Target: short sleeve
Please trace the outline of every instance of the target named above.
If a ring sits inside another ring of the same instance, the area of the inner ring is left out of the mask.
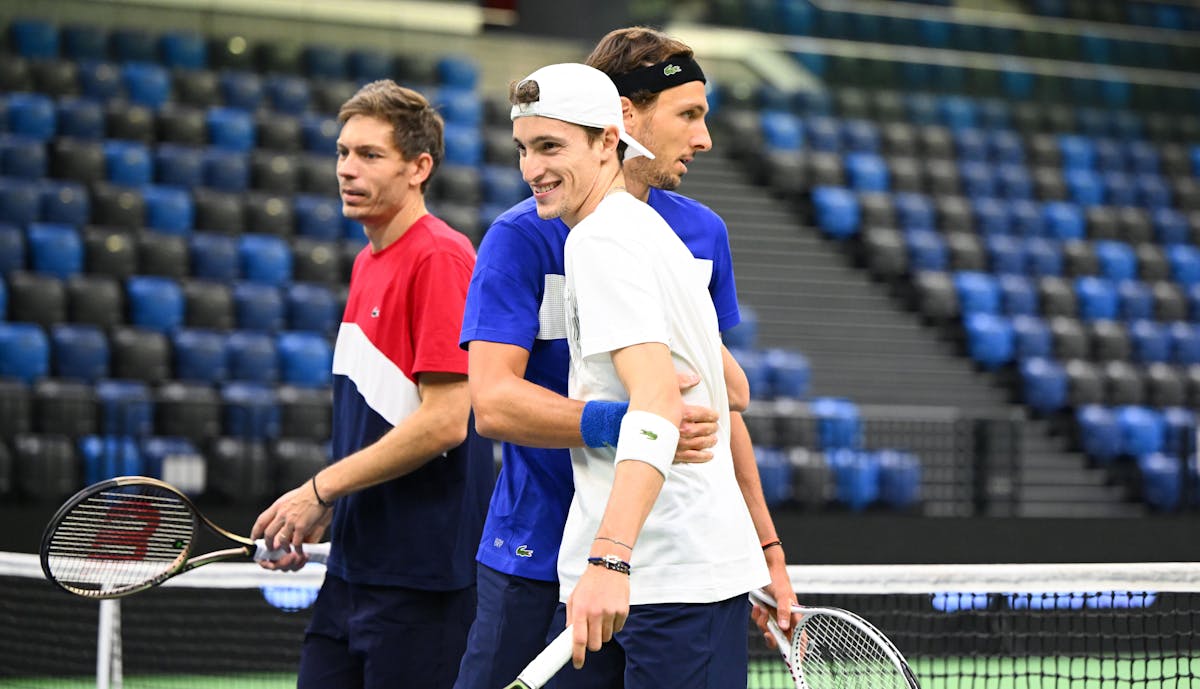
[[[475,340],[515,345],[530,350],[539,330],[539,312],[543,289],[544,271],[531,259],[538,254],[524,235],[508,225],[496,224],[490,229],[480,247],[467,296],[459,342],[464,349]]]
[[[718,318],[718,327],[722,332],[734,327],[741,322],[732,258],[727,229],[724,222],[714,214],[712,219],[713,233],[713,270],[709,289]]]

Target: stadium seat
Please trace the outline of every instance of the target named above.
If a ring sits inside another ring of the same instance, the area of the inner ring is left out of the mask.
[[[1162,409],[1183,405],[1186,400],[1186,382],[1173,366],[1159,361],[1148,365],[1145,370],[1145,396],[1147,405]]]
[[[284,302],[278,286],[249,282],[238,282],[233,287],[233,296],[237,327],[244,330],[265,331],[269,332],[283,329],[286,323]]]
[[[91,384],[83,382],[51,379],[44,379],[36,382],[33,386],[35,431],[47,434],[56,434],[77,437],[95,433],[97,425],[97,410],[95,392]]]
[[[958,178],[964,195],[973,200],[979,201],[992,198],[998,195],[998,185],[995,171],[991,163],[974,161],[961,161],[958,168]]]
[[[845,159],[846,172],[850,187],[856,191],[863,192],[878,192],[887,191],[889,187],[889,180],[888,169],[882,158],[878,155],[873,153],[848,153]]]
[[[1111,320],[1098,320],[1085,324],[1091,343],[1091,359],[1098,362],[1113,361],[1124,361],[1130,358],[1132,350],[1131,336],[1124,324]]]
[[[189,264],[188,245],[185,238],[151,232],[147,232],[138,237],[137,242],[139,273],[149,275],[170,278],[177,280],[187,277]]]
[[[72,226],[48,223],[33,223],[28,226],[28,243],[30,268],[37,272],[63,279],[83,271],[84,256],[83,245],[78,233]]]
[[[291,250],[284,240],[266,235],[248,234],[239,238],[239,262],[244,279],[265,285],[280,286],[291,280],[292,266]]]
[[[504,206],[513,206],[528,197],[530,193],[529,186],[523,180],[519,170],[514,166],[502,166],[489,165],[483,167],[480,172],[480,184],[483,202]]]
[[[274,383],[279,377],[279,370],[275,340],[270,336],[264,333],[244,331],[233,331],[227,341],[227,357],[230,379],[251,382]]]
[[[943,323],[958,316],[960,312],[955,286],[948,273],[937,271],[918,271],[913,280],[916,291],[917,308],[923,316],[936,323]]]
[[[1047,320],[1053,341],[1055,359],[1063,360],[1082,359],[1089,357],[1089,342],[1088,335],[1080,322],[1068,316],[1054,316]]]
[[[1043,213],[1047,229],[1051,237],[1061,240],[1078,239],[1084,238],[1085,232],[1084,218],[1079,208],[1073,204],[1057,201],[1043,204]]]
[[[877,499],[879,491],[879,462],[876,454],[844,448],[826,452],[826,456],[833,473],[836,499],[853,511],[861,511]]]
[[[293,205],[296,222],[296,234],[302,237],[331,241],[340,238],[342,231],[342,219],[340,205],[336,199],[327,196],[305,195],[298,195],[293,198]]]
[[[157,111],[157,124],[158,142],[167,143],[200,148],[208,144],[208,136],[206,119],[204,109],[183,105],[169,104],[164,106]]]
[[[265,92],[273,110],[283,113],[297,115],[308,110],[311,104],[311,92],[307,80],[301,77],[279,74],[268,74],[264,81]]]
[[[862,437],[862,422],[858,406],[846,399],[822,397],[811,400],[810,411],[817,420],[817,430],[819,447],[826,452],[839,449],[855,449],[861,447]]]
[[[1107,403],[1113,406],[1138,405],[1143,403],[1145,396],[1145,382],[1140,370],[1125,361],[1109,361],[1102,365],[1102,375]]]
[[[104,146],[98,141],[66,138],[58,138],[50,144],[50,153],[49,174],[57,179],[88,183],[100,182],[107,178],[107,165]]]
[[[332,377],[332,349],[325,336],[306,332],[285,332],[277,336],[277,349],[279,357],[279,368],[283,382],[302,387],[320,388],[330,385]]]
[[[1136,196],[1136,190],[1132,177],[1120,170],[1111,170],[1103,173],[1102,177],[1103,191],[1102,195],[1106,203],[1111,206],[1118,206],[1122,207],[1135,205],[1137,201]]]
[[[130,276],[137,272],[137,250],[132,234],[116,229],[104,227],[89,227],[84,230],[83,239],[86,273],[104,275],[122,279]]]
[[[996,194],[1012,201],[1032,201],[1034,197],[1034,186],[1033,179],[1025,167],[1021,164],[1000,164],[995,173],[994,179]]]
[[[359,83],[367,83],[378,80],[387,79],[393,79],[397,77],[395,61],[393,55],[385,51],[366,48],[350,50],[347,57],[347,66],[349,78]]]
[[[121,140],[148,145],[153,145],[156,137],[154,111],[149,107],[132,103],[122,100],[114,100],[108,102],[105,108],[106,132],[109,139]]]
[[[320,443],[309,440],[284,437],[272,443],[271,448],[276,474],[275,492],[285,491],[302,483],[325,467],[329,463],[328,453]]]
[[[188,252],[190,259],[190,273],[192,277],[223,282],[231,282],[239,276],[238,245],[236,239],[223,235],[206,232],[197,232],[188,241]]]
[[[133,327],[120,326],[113,328],[110,332],[111,371],[114,378],[136,380],[152,384],[170,378],[170,367],[169,344],[165,336],[160,332]]]
[[[170,76],[166,69],[161,65],[149,62],[140,62],[135,61],[124,63],[121,68],[121,77],[129,102],[156,110],[164,105],[170,97]]]
[[[986,273],[970,271],[959,271],[954,276],[954,282],[960,306],[963,314],[983,313],[988,314],[998,314],[1000,310],[1000,294],[998,282],[994,276]]]
[[[301,282],[319,283],[331,286],[345,283],[349,275],[349,271],[343,271],[338,254],[338,243],[301,237],[292,241],[292,279]]]
[[[57,134],[62,137],[67,137],[79,139],[96,140],[102,139],[105,134],[105,114],[102,106],[95,101],[81,98],[68,98],[59,99],[56,106],[56,116]]]
[[[254,146],[256,138],[254,119],[250,112],[233,107],[213,107],[206,112],[206,120],[208,139],[212,146],[219,149],[244,153],[249,152]]]
[[[1068,403],[1072,406],[1077,407],[1104,403],[1104,381],[1100,373],[1094,365],[1086,361],[1075,359],[1071,359],[1064,365],[1068,380]]]
[[[1192,452],[1193,440],[1196,429],[1196,417],[1194,411],[1178,406],[1161,409],[1164,423],[1164,453],[1174,456],[1186,456]]]
[[[140,143],[114,140],[104,142],[104,149],[106,164],[106,176],[109,181],[117,185],[131,187],[149,185],[153,179],[153,162],[149,149]]]
[[[1101,405],[1092,404],[1082,406],[1077,409],[1075,415],[1080,441],[1085,454],[1096,463],[1103,465],[1109,464],[1121,454],[1121,431],[1114,411]]]
[[[1172,512],[1179,508],[1183,493],[1183,483],[1180,477],[1183,472],[1183,467],[1180,458],[1157,452],[1137,456],[1136,462],[1140,478],[1142,498],[1151,508],[1161,512]]]
[[[758,471],[761,478],[764,482],[764,498],[768,506],[776,507],[791,499],[792,495],[792,468],[787,455],[780,450],[772,447],[756,446],[754,452]]]
[[[130,278],[127,282],[127,297],[129,305],[130,323],[135,326],[168,334],[183,325],[185,314],[185,303],[182,289],[176,281],[168,278],[138,275]]]
[[[863,231],[863,244],[867,266],[873,275],[884,280],[895,280],[905,275],[909,267],[909,258],[906,252],[905,240],[897,230],[884,227],[871,227]],[[922,253],[922,260],[935,260],[936,253]],[[928,269],[945,270],[943,257],[941,266],[936,266]],[[928,250],[934,247],[923,247],[917,250]],[[941,238],[931,238],[939,242]]]
[[[301,131],[305,151],[326,155],[336,152],[336,140],[341,128],[336,120],[330,117],[315,113],[307,113],[300,116]],[[478,130],[466,129],[449,125],[446,129],[446,152],[445,161],[449,163],[456,162],[451,156],[451,135],[457,132],[459,138],[454,139],[455,143],[461,144],[460,140],[464,132],[468,131],[475,135],[475,143],[479,143],[478,157],[471,157],[469,162],[463,164],[479,164],[482,159],[482,140],[478,138]]]
[[[907,265],[913,270],[946,270],[949,262],[948,248],[941,234],[931,230],[912,230],[904,233],[904,243],[907,248]],[[891,271],[894,277],[902,274],[905,266],[904,256],[900,256],[897,261],[893,261],[896,270]],[[888,232],[896,231],[880,228],[878,230],[868,231],[867,242],[873,231],[876,245],[881,241],[879,231]],[[879,256],[876,256],[876,266],[879,266]],[[876,246],[875,251],[879,252],[880,248]]]
[[[1185,296],[1179,285],[1169,281],[1155,281],[1151,286],[1155,302],[1155,319],[1164,322],[1183,320],[1188,317],[1188,308]]]
[[[251,183],[254,188],[268,193],[290,195],[296,193],[299,187],[299,172],[295,156],[288,154],[270,151],[256,150],[250,154]]]
[[[1011,321],[1006,317],[987,312],[971,312],[964,309],[964,325],[967,336],[967,347],[970,358],[986,369],[995,370],[1011,362],[1015,352],[1015,341]]]
[[[14,271],[7,276],[8,318],[13,321],[35,323],[44,327],[48,327],[66,320],[66,295],[63,283],[60,279],[49,275],[20,271]]]
[[[52,351],[52,367],[53,375],[59,378],[79,380],[94,382],[99,379],[108,377],[109,363],[109,352],[107,340],[103,332],[94,325],[59,324],[50,329],[50,339]]]
[[[278,237],[291,237],[294,231],[295,221],[291,200],[283,196],[254,191],[244,197],[245,220],[247,232]]]
[[[137,230],[145,226],[146,205],[140,191],[100,182],[91,185],[92,222],[96,224],[114,228]]]
[[[857,233],[859,224],[859,211],[857,201],[853,194],[846,189],[835,187],[818,187],[813,190],[813,199],[818,226],[827,234],[835,238],[843,239]]]
[[[78,78],[83,97],[93,102],[102,103],[118,99],[123,99],[125,95],[120,70],[116,65],[102,60],[84,60],[79,62]]]
[[[155,149],[155,182],[160,185],[187,190],[202,186],[204,182],[204,156],[200,149],[169,143],[162,143]]]
[[[70,182],[55,182],[47,181],[39,186],[40,208],[40,218],[46,222],[80,227],[88,223],[91,215],[90,196],[83,185]]]
[[[1115,281],[1131,280],[1137,278],[1137,261],[1132,247],[1123,242],[1111,240],[1102,240],[1094,243],[1094,247],[1100,273],[1107,279]]]
[[[1187,217],[1180,211],[1170,208],[1160,208],[1151,212],[1151,220],[1154,230],[1155,239],[1159,244],[1168,246],[1173,245],[1191,243],[1191,230]]]
[[[1137,457],[1151,454],[1161,451],[1164,440],[1164,428],[1162,416],[1158,411],[1135,405],[1127,405],[1116,409],[1116,417],[1121,439],[1120,445],[1122,454]]]
[[[1118,306],[1119,315],[1123,320],[1130,321],[1154,318],[1154,295],[1147,283],[1135,280],[1123,280],[1117,284]]]
[[[332,334],[337,328],[341,315],[337,310],[336,300],[331,290],[323,286],[303,283],[293,283],[286,288],[287,318],[287,328],[294,331],[305,331],[327,335]]]
[[[48,163],[45,143],[39,140],[17,135],[0,135],[0,175],[11,177],[29,179],[37,179],[47,176]]]
[[[231,382],[221,387],[221,396],[223,407],[223,435],[248,440],[263,440],[278,437],[280,426],[280,414],[274,386],[259,383]]]
[[[0,377],[16,379],[29,383],[50,374],[50,348],[48,339],[41,327],[33,323],[8,322],[0,324]]]
[[[187,70],[175,70],[172,75],[175,104],[168,103],[160,112],[160,129],[163,114],[169,110],[174,110],[174,105],[183,106],[190,112],[199,114],[203,109],[223,105],[218,75],[211,70],[200,68]],[[199,131],[203,134],[203,118],[201,114]],[[189,124],[189,130],[197,131],[193,126]]]
[[[202,280],[185,280],[182,284],[186,305],[185,323],[187,327],[222,331],[232,329],[235,324],[235,310],[231,290],[226,284]]]
[[[1174,245],[1166,247],[1165,251],[1174,281],[1186,287],[1200,283],[1200,249],[1189,245]]]
[[[11,272],[24,269],[25,265],[26,243],[25,233],[15,225],[5,224],[0,224],[0,275],[6,275]]]
[[[186,190],[168,186],[159,186],[147,185],[141,189],[146,208],[145,221],[147,228],[173,235],[190,235],[195,219],[195,212],[191,194]]]
[[[75,450],[70,438],[59,435],[20,434],[13,438],[15,473],[20,494],[30,499],[48,504],[59,503],[77,490],[80,484]]]
[[[10,93],[4,102],[6,131],[36,141],[47,141],[54,136],[57,128],[55,103],[51,98],[45,95],[33,93]]]
[[[1062,202],[1068,200],[1068,189],[1059,169],[1054,167],[1038,167],[1033,169],[1032,174],[1034,186],[1035,198],[1045,202]]]
[[[1002,310],[1008,316],[1026,315],[1035,315],[1039,314],[1039,308],[1036,288],[1032,280],[1022,275],[1001,275],[998,279],[1001,295]]]
[[[155,395],[155,431],[158,435],[180,437],[198,441],[218,437],[221,429],[221,403],[217,391],[209,384],[174,382],[168,382],[158,388]],[[214,467],[209,466],[210,483],[214,477]]]
[[[144,383],[129,381],[106,380],[97,382],[95,390],[98,412],[98,432],[105,435],[144,436],[152,434],[154,426],[154,402],[148,387]]]
[[[1143,363],[1163,362],[1167,361],[1170,355],[1170,340],[1166,326],[1160,323],[1149,320],[1139,320],[1131,323],[1129,327],[1129,333],[1132,346],[1134,360]]]
[[[262,441],[253,441],[224,437],[213,439],[206,453],[208,461],[208,494],[235,504],[257,505],[277,493],[273,467],[265,445]]]
[[[1118,311],[1118,301],[1116,287],[1112,281],[1104,278],[1089,276],[1083,276],[1076,279],[1074,285],[1079,308],[1079,314],[1082,319],[1090,321],[1116,319]]]
[[[220,234],[233,235],[241,234],[245,227],[245,211],[242,199],[238,194],[205,189],[195,189],[193,193],[193,203],[195,211],[194,225],[196,229]]]
[[[1038,414],[1052,414],[1062,409],[1066,404],[1068,396],[1068,383],[1065,369],[1055,361],[1039,357],[1022,359],[1020,366],[1020,372],[1023,385],[1023,402]]]
[[[763,357],[764,364],[766,365],[772,393],[775,398],[794,399],[803,399],[808,397],[811,373],[809,361],[800,352],[779,348],[765,350]]]
[[[968,231],[952,231],[945,235],[946,244],[949,251],[951,269],[958,271],[985,271],[987,267],[987,260],[983,245],[975,233]]]
[[[1170,275],[1170,267],[1162,248],[1152,243],[1142,243],[1135,246],[1135,250],[1138,266],[1138,275],[1144,281],[1149,282],[1168,279]]]
[[[162,64],[168,68],[186,70],[204,69],[207,65],[207,47],[204,37],[198,32],[183,30],[165,32],[159,39],[159,52]]]
[[[989,259],[989,271],[999,277],[1021,275],[1025,274],[1023,243],[1012,237],[1004,235],[988,235],[985,239],[985,244]]]
[[[973,198],[972,207],[973,223],[978,233],[985,236],[1007,235],[1012,233],[1012,218],[1009,204],[998,199],[987,197]]]
[[[244,192],[249,187],[250,177],[250,166],[246,155],[240,152],[209,147],[204,150],[204,178],[205,186],[211,189],[222,192]]]
[[[1014,340],[1014,355],[1017,360],[1022,361],[1033,358],[1048,358],[1054,355],[1053,341],[1049,327],[1042,319],[1032,315],[1016,315],[1011,318]]]
[[[175,331],[171,337],[174,360],[174,378],[182,381],[218,383],[224,380],[228,374],[226,359],[226,338],[220,333],[214,331],[184,328]]]
[[[1073,169],[1069,168],[1064,170],[1064,180],[1067,186],[1068,195],[1071,201],[1082,207],[1087,207],[1104,204],[1106,200],[1105,185],[1104,181],[1096,171],[1089,169]],[[1120,204],[1120,200],[1113,200],[1113,204]]]
[[[140,452],[145,474],[162,480],[174,486],[189,496],[199,495],[206,491],[206,475],[205,458],[189,440],[181,438],[148,437],[141,440]]]

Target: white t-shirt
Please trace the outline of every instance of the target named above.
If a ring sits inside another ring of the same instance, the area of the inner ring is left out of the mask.
[[[612,364],[611,351],[635,344],[657,341],[668,345],[677,370],[698,372],[702,382],[684,393],[684,402],[719,411],[719,431],[713,459],[705,464],[673,464],[639,538],[632,557],[631,604],[718,602],[767,584],[769,576],[749,513],[735,478],[730,448],[728,403],[717,318],[707,286],[710,267],[696,259],[656,211],[625,192],[616,192],[604,199],[595,211],[569,232],[565,247],[567,333],[571,357],[569,397],[582,400],[625,400],[629,397]],[[571,449],[575,490],[559,555],[560,599],[565,602],[582,574],[614,481],[614,449]]]

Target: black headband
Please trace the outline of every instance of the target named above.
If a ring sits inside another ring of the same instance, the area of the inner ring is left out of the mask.
[[[627,97],[640,91],[649,91],[655,93],[693,81],[707,82],[700,66],[690,57],[677,57],[649,66],[638,68],[628,73],[611,77],[620,95]]]

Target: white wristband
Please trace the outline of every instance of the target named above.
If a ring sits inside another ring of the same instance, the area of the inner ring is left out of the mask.
[[[615,459],[615,463],[627,460],[637,460],[651,465],[666,478],[674,459],[679,438],[679,428],[663,417],[644,411],[629,411],[623,416]]]

